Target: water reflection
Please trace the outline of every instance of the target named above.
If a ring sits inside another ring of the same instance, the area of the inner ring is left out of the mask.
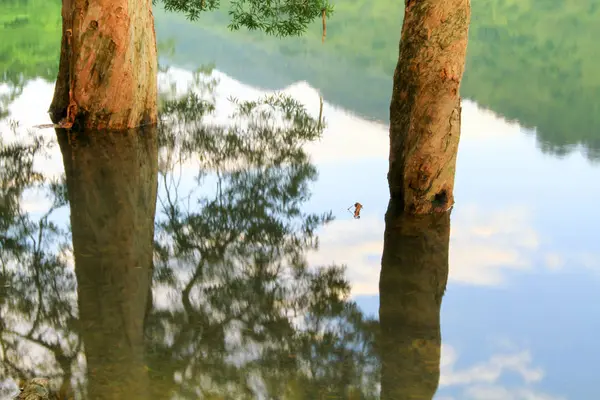
[[[599,34],[599,9],[593,0],[577,2],[546,2],[543,7],[532,7],[533,1],[515,3],[489,1],[472,4],[473,20],[471,24],[467,66],[461,93],[479,104],[535,130],[539,145],[544,152],[559,156],[582,148],[593,161],[599,158],[598,83],[596,69],[599,60],[594,38]],[[184,15],[165,13],[159,4],[154,10],[159,43],[175,39],[175,60],[182,66],[216,61],[221,70],[248,84],[265,88],[279,88],[304,80],[319,88],[327,100],[354,112],[383,121],[388,119],[390,81],[397,59],[399,31],[403,7],[380,6],[373,10],[372,19],[378,21],[377,30],[361,15],[361,7],[340,2],[333,18],[328,22],[330,31],[338,34],[327,39],[328,46],[322,46],[319,29],[309,29],[303,37],[283,40],[267,37],[260,32],[223,32],[230,19],[226,12],[204,14],[202,24],[186,21]],[[8,114],[8,105],[19,95],[29,80],[42,77],[51,83],[56,77],[61,36],[60,2],[30,0],[1,3],[0,44],[0,116]],[[202,51],[198,51],[197,42],[203,42]],[[360,5],[367,5],[366,0],[359,0]],[[397,35],[386,35],[393,30]],[[169,56],[164,50],[160,56]]]
[[[51,145],[42,141],[2,146],[2,235],[2,272],[0,341],[2,346],[0,380],[46,376],[74,392],[77,398],[111,399],[176,398],[377,398],[379,382],[379,362],[374,348],[379,324],[366,316],[348,299],[350,288],[341,265],[309,268],[304,252],[317,247],[316,229],[331,220],[331,214],[304,213],[302,205],[310,196],[309,185],[318,175],[301,145],[320,136],[323,124],[309,116],[300,104],[285,97],[271,97],[252,102],[237,102],[228,125],[210,122],[211,102],[190,92],[182,98],[163,101],[163,121],[156,131],[57,133],[66,174],[63,181],[50,181],[33,168],[34,159]],[[19,202],[28,189],[45,190],[53,205],[40,219],[24,211]],[[52,218],[68,201],[71,214],[71,231]],[[158,216],[153,222],[158,191]]]
[[[79,394],[86,392],[90,398],[139,398],[148,385],[145,378],[143,321],[150,284],[153,249],[153,227],[157,180],[157,130],[146,130],[121,133],[97,132],[70,134],[64,131],[56,131],[63,156],[66,180],[50,180],[33,167],[36,158],[44,157],[52,144],[36,136],[32,144],[24,141],[1,145],[0,158],[2,164],[0,214],[0,259],[2,263],[0,301],[1,320],[0,331],[1,357],[0,378],[4,381],[11,378],[27,379],[42,375],[54,380],[64,393],[72,383]],[[26,192],[43,191],[51,200],[51,207],[38,218],[26,212],[20,203]],[[71,230],[57,223],[56,214],[68,201],[71,212]],[[111,395],[109,388],[117,382],[123,383],[117,395]],[[87,368],[87,387],[83,389],[83,372]],[[74,275],[70,261],[75,258]]]
[[[68,246],[64,236],[68,233],[51,219],[54,212],[65,204],[64,187],[61,182],[45,180],[43,174],[33,168],[34,159],[43,155],[50,144],[41,138],[36,138],[30,143],[0,143],[0,265],[0,354],[2,358],[0,365],[0,378],[26,378],[42,372],[51,378],[62,374],[68,381],[74,374],[73,363],[82,344],[75,332],[73,323],[76,319],[76,307],[72,294],[76,288],[73,274],[66,266],[64,254]],[[20,201],[27,190],[46,188],[53,201],[49,209],[36,219],[23,211]],[[0,394],[6,395],[5,390],[0,390]]]
[[[77,294],[79,315],[78,332],[84,343],[87,369],[87,395],[95,399],[126,398],[147,398],[148,384],[144,361],[143,323],[151,281],[151,272],[153,249],[153,232],[157,185],[157,129],[148,128],[142,131],[69,133],[65,131],[57,131],[58,141],[63,156],[70,207],[73,250],[77,283]],[[112,394],[110,389],[118,382],[118,396]]]
[[[437,396],[441,398],[472,399],[544,397],[550,399],[593,398],[597,391],[594,385],[595,325],[600,316],[590,300],[597,296],[598,255],[594,243],[597,185],[584,185],[597,180],[598,171],[578,153],[561,160],[543,155],[517,124],[511,124],[465,101],[461,154],[457,169],[457,190],[460,200],[452,214],[452,233],[450,281],[444,300],[441,375]],[[53,129],[21,136],[19,157],[4,158],[1,165],[3,200],[12,192],[20,202],[18,211],[12,202],[0,234],[26,249],[16,257],[4,240],[0,245],[6,282],[0,283],[2,338],[9,359],[0,361],[1,378],[16,379],[19,375],[9,363],[22,370],[24,376],[47,375],[58,385],[64,370],[77,393],[86,393],[85,360],[77,323],[77,298],[66,207],[57,207],[41,225],[43,239],[38,247],[39,221],[54,203],[63,204],[66,191],[62,181],[34,181],[34,171],[61,175],[63,167],[58,148],[41,139],[34,156],[37,168],[26,166],[34,145],[29,140],[44,134],[55,137]],[[345,279],[352,283],[352,298],[366,315],[376,315],[379,306],[378,283],[387,196],[385,181],[373,178],[386,175],[387,127],[356,118],[326,101],[323,114],[328,117],[328,128],[323,137],[304,146],[319,171],[318,182],[307,182],[314,195],[300,209],[318,213],[332,208],[337,219],[319,230],[319,249],[307,257],[309,265],[347,264]],[[167,193],[179,193],[178,205],[186,206],[189,191],[197,194],[188,207],[192,214],[206,216],[196,200],[216,198],[218,178],[213,163],[202,152],[188,153],[183,163],[167,168],[167,148],[161,141],[161,161],[159,165],[159,198],[165,203]],[[180,296],[193,269],[176,257],[171,268],[162,273],[162,262],[156,262],[152,304],[154,312],[183,307]],[[43,115],[52,93],[52,85],[39,81],[30,82],[11,110],[23,127],[44,123]],[[245,99],[255,99],[263,93],[215,71],[220,80],[216,102],[219,112],[231,93]],[[173,369],[175,376],[167,375],[159,355],[152,361],[160,367],[151,377],[153,383],[178,394],[183,367]],[[304,84],[285,89],[318,114],[318,92]],[[241,376],[246,379],[242,372],[218,375],[209,362],[202,367],[220,377],[221,387]],[[360,220],[354,220],[346,208],[356,200],[365,205]],[[33,199],[31,194],[16,195],[22,185],[34,188],[34,194],[44,189],[51,201],[45,201],[43,192]],[[367,347],[377,370],[380,338],[376,332],[373,348]],[[33,248],[40,248],[44,270],[33,268]],[[160,283],[172,269],[179,280],[171,286]],[[158,243],[169,243],[174,237],[156,228]],[[576,207],[565,208],[574,193],[583,193]],[[159,224],[169,220],[160,202],[157,210]],[[194,288],[190,294],[192,306],[202,299]],[[214,127],[216,121],[204,112],[203,124]],[[166,331],[162,350],[169,352],[170,331]],[[190,73],[170,70],[172,74],[186,81]],[[173,161],[179,160],[181,146],[171,152]],[[340,371],[339,364],[323,363],[333,371]],[[11,131],[3,130],[3,140],[11,140]],[[269,376],[270,371],[255,365],[255,370]],[[153,350],[144,348],[144,357],[149,360]],[[291,394],[296,386],[311,386],[289,383]],[[253,355],[254,348],[238,345]],[[379,378],[368,375],[369,382],[379,382]],[[193,176],[205,171],[200,182]],[[233,121],[242,128],[244,118]],[[4,396],[14,392],[13,382]],[[505,154],[511,154],[511,162],[507,165]],[[211,351],[207,343],[200,351]],[[37,319],[35,331],[28,334]]]
[[[330,215],[305,214],[300,207],[309,196],[309,183],[316,178],[316,171],[301,146],[320,135],[320,122],[309,117],[300,105],[286,98],[270,97],[257,102],[238,102],[231,120],[245,120],[245,128],[236,125],[209,129],[197,119],[189,119],[184,130],[165,129],[161,182],[169,189],[158,199],[163,214],[158,223],[156,275],[157,291],[169,297],[169,302],[161,305],[158,299],[148,319],[149,345],[149,366],[155,382],[160,375],[180,386],[179,395],[191,398],[220,395],[230,398],[318,398],[326,395],[342,397],[347,390],[367,394],[374,389],[376,376],[367,374],[376,367],[375,357],[367,352],[373,339],[374,323],[364,318],[354,304],[347,301],[349,286],[339,265],[309,270],[303,253],[318,246],[314,230],[331,219]],[[207,106],[194,94],[165,106],[175,115],[188,116]],[[199,172],[190,190],[183,190],[185,173],[177,174],[183,167]],[[206,193],[206,186],[213,186],[215,191]],[[189,162],[201,158],[200,166]],[[171,124],[179,124],[182,119],[177,117]],[[282,125],[274,124],[275,116]]]
[[[381,322],[367,316],[349,299],[350,289],[343,266],[333,265],[309,268],[305,253],[318,247],[317,229],[332,219],[331,214],[306,213],[303,208],[318,172],[302,147],[322,134],[323,122],[310,117],[300,104],[284,96],[273,96],[254,101],[236,102],[227,125],[210,120],[214,107],[206,84],[179,98],[163,98],[162,122],[156,129],[122,132],[57,133],[66,178],[52,181],[33,168],[35,157],[42,157],[51,144],[39,139],[29,144],[15,144],[2,146],[2,265],[1,313],[2,380],[46,376],[79,398],[108,399],[187,398],[377,399],[432,398],[439,382],[440,340],[439,312],[448,272],[449,214],[433,217],[408,217],[398,214],[392,202],[388,208],[381,276]],[[38,220],[18,203],[27,189],[45,189],[53,204]],[[53,219],[53,214],[69,203],[71,231]]]
[[[440,376],[440,361],[442,341],[440,327],[440,309],[448,278],[448,255],[450,231],[450,213],[415,216],[403,214],[401,206],[390,200],[386,216],[386,222],[379,288],[380,292],[381,358],[382,367],[381,388],[381,398],[385,400],[400,399],[432,399],[437,389]]]

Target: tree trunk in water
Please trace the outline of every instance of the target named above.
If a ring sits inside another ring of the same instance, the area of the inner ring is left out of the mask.
[[[63,32],[59,70],[53,100],[49,111],[52,122],[66,128],[111,129],[119,130],[157,123],[157,53],[151,0],[63,0],[62,10]]]
[[[407,0],[401,38],[399,59],[394,75],[393,91],[390,108],[390,161],[388,179],[391,197],[407,212],[416,214],[446,211],[454,202],[453,194],[454,176],[460,131],[461,113],[459,88],[464,69],[470,18],[470,0]]]
[[[74,147],[64,130],[57,131],[64,162],[71,213],[72,236],[77,280],[80,329],[84,344],[87,363],[88,397],[95,399],[147,399],[149,383],[144,361],[144,321],[151,284],[154,224],[158,178],[158,157],[156,127],[149,127],[144,130],[88,133],[78,138]]]
[[[381,400],[425,399],[431,400],[437,390],[440,373],[441,337],[440,324],[440,310],[448,276],[448,261],[450,226],[450,212],[439,214],[412,215],[402,212],[402,205],[392,200],[388,206],[380,280],[380,307],[379,311],[381,334],[382,373],[381,378]]]

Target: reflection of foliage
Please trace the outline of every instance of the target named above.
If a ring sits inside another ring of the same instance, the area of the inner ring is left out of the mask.
[[[600,10],[595,0],[565,2],[561,0],[532,1],[485,0],[472,3],[472,20],[466,71],[461,93],[510,119],[516,119],[526,126],[536,127],[542,150],[560,154],[567,152],[572,144],[584,144],[591,158],[598,158],[600,122],[596,107],[600,85],[596,71],[599,60],[594,39],[600,35],[598,22]],[[262,86],[285,85],[298,80],[307,80],[333,102],[373,118],[386,120],[391,77],[397,60],[402,12],[402,7],[391,1],[367,2],[363,0],[351,0],[336,3],[336,17],[329,20],[327,46],[321,44],[319,26],[309,27],[304,38],[289,38],[283,41],[257,32],[247,32],[233,36],[224,32],[232,20],[227,11],[238,2],[224,1],[219,11],[203,13],[200,29],[207,29],[227,36],[225,43],[219,43],[211,36],[203,45],[203,49],[231,45],[232,38],[242,45],[235,51],[218,51],[221,56],[235,55],[231,63],[240,64],[239,51],[247,52],[255,65],[264,63],[265,77],[262,82],[247,82]],[[8,91],[0,93],[0,117],[5,116],[7,105],[18,96],[27,80],[39,76],[52,81],[56,76],[60,38],[60,2],[37,0],[7,0],[0,2],[0,80],[9,83]],[[197,52],[198,31],[190,30],[176,16],[156,10],[158,37],[177,37],[179,51],[177,57],[183,62],[205,62],[206,51]],[[187,0],[164,0],[164,6],[173,11],[187,11],[191,17],[202,9],[220,5],[215,1]],[[273,83],[272,65],[283,65],[287,81]],[[307,15],[314,15],[316,3],[310,2]],[[250,26],[259,22],[244,16]],[[263,30],[272,23],[262,23]],[[238,76],[246,82],[247,76]]]
[[[37,77],[50,80],[55,78],[58,70],[60,35],[61,11],[60,1],[54,0],[5,0],[0,2],[0,61],[0,82],[6,83],[8,87],[0,93],[0,118],[6,117],[8,104],[21,94],[23,87],[28,80]]]
[[[73,362],[78,353],[79,341],[73,331],[73,322],[76,314],[73,294],[75,287],[74,276],[66,264],[65,255],[68,250],[63,241],[66,232],[50,219],[54,211],[65,204],[64,185],[47,179],[34,168],[34,159],[41,156],[51,144],[38,137],[31,143],[16,142],[8,144],[0,142],[0,358],[0,381],[5,381],[10,377],[29,378],[41,372],[50,377],[65,376],[65,380],[69,380],[72,374]],[[52,200],[49,209],[38,218],[33,217],[23,209],[21,202],[26,194],[46,191]],[[45,350],[40,358],[32,354],[32,347]]]
[[[179,98],[168,92],[161,98],[160,151],[161,192],[156,227],[154,299],[146,317],[146,358],[155,398],[168,398],[167,392],[177,392],[181,399],[220,394],[230,398],[255,398],[256,393],[266,393],[275,398],[312,399],[326,396],[376,398],[379,371],[374,351],[377,323],[364,317],[356,305],[348,300],[349,289],[342,266],[309,268],[303,254],[318,245],[315,229],[332,219],[330,214],[306,214],[302,206],[309,196],[309,184],[318,175],[301,146],[321,136],[322,123],[311,118],[299,103],[280,95],[253,102],[233,100],[234,110],[226,125],[215,122],[212,90],[217,83],[201,72],[195,76],[196,91]],[[2,273],[0,277],[0,382],[19,377],[44,376],[79,382],[81,348],[74,294],[75,278],[67,264],[69,232],[53,220],[54,211],[66,203],[65,184],[45,179],[34,166],[34,159],[42,156],[49,143],[39,138],[31,144],[0,145],[0,229]],[[50,208],[37,219],[35,211],[26,212],[22,202],[30,188],[43,189],[50,195]],[[31,357],[36,346],[41,356]],[[83,396],[85,389],[78,388],[75,392]]]
[[[154,373],[170,378],[180,376],[181,395],[188,397],[224,395],[228,398],[255,398],[258,392],[272,398],[313,398],[357,392],[368,398],[375,397],[377,373],[372,351],[375,329],[374,323],[364,319],[354,304],[347,301],[349,289],[341,267],[307,268],[304,252],[317,247],[315,229],[330,220],[330,215],[303,214],[300,206],[309,197],[308,184],[317,175],[302,149],[302,143],[320,136],[320,122],[313,120],[297,102],[285,97],[268,97],[255,102],[235,101],[229,125],[206,124],[212,106],[194,93],[164,104],[163,123],[160,130],[163,145],[161,177],[164,193],[159,199],[163,214],[157,225],[156,283],[158,292],[169,291],[177,301],[164,308],[158,306],[148,318],[148,333],[152,338],[150,366]],[[199,170],[197,181],[203,193],[181,193],[181,176],[175,176],[180,168]],[[209,185],[215,188],[214,196],[205,190]]]
[[[58,69],[61,17],[61,2],[54,0],[5,0],[0,3],[0,38],[0,74],[2,81],[17,84],[34,77],[41,77],[49,79],[55,79]]]
[[[597,110],[600,83],[596,71],[600,58],[595,40],[600,34],[600,8],[595,0],[566,2],[562,0],[522,0],[517,2],[506,0],[472,1],[472,19],[466,69],[461,91],[463,95],[511,119],[516,119],[526,126],[537,127],[539,141],[548,144],[544,149],[553,152],[572,144],[582,143],[592,153],[600,150],[600,114]],[[202,16],[202,27],[194,28],[174,15],[156,14],[158,34],[177,38],[179,60],[186,63],[197,62],[207,57],[206,53],[197,53],[195,45],[199,35],[205,35],[206,49],[238,46],[235,51],[214,50],[222,70],[251,85],[266,87],[287,85],[298,80],[307,80],[332,102],[372,118],[388,120],[390,80],[397,62],[403,7],[396,1],[347,0],[335,3],[336,15],[328,24],[327,46],[322,46],[318,38],[320,34],[318,27],[310,27],[304,37],[279,40],[255,33],[233,34],[225,31],[226,13],[215,12]],[[259,67],[251,69],[252,77],[244,66],[238,67],[241,52],[254,63],[264,65],[264,74],[257,79],[261,72]],[[274,83],[272,65],[285,65],[278,82]],[[225,66],[228,53],[235,54]]]
[[[568,2],[561,0],[533,1],[487,0],[473,3],[474,11],[473,28],[470,37],[467,70],[462,90],[466,95],[475,97],[479,103],[512,119],[517,119],[527,126],[536,126],[543,150],[559,154],[568,152],[568,146],[580,143],[588,149],[590,158],[598,158],[600,150],[600,115],[596,107],[600,93],[600,80],[596,71],[600,58],[594,38],[600,35],[600,8],[595,0]]]

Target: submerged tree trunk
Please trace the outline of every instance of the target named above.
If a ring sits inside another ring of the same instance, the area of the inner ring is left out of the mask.
[[[417,214],[446,211],[453,203],[454,176],[460,131],[461,113],[459,88],[464,69],[470,17],[470,0],[406,0],[405,14],[401,37],[399,59],[395,72],[390,111],[390,161],[388,179],[392,199],[397,200],[406,212]]]
[[[57,132],[64,162],[71,213],[72,236],[78,292],[79,322],[87,361],[88,397],[92,399],[147,399],[149,384],[144,361],[144,322],[151,283],[154,223],[157,189],[158,172],[156,127],[149,127],[144,130],[126,131],[118,133],[100,132],[80,134],[73,146],[64,130]]]
[[[53,99],[49,112],[53,122],[65,128],[113,129],[125,129],[155,123],[157,119],[157,53],[151,0],[63,0],[62,10],[63,32],[59,70]]]
[[[401,205],[392,200],[388,206],[380,280],[380,312],[382,372],[381,377],[381,400],[431,400],[436,392],[440,375],[441,338],[440,321],[440,309],[448,278],[448,262],[450,223],[450,213],[418,215],[412,215],[402,212]]]

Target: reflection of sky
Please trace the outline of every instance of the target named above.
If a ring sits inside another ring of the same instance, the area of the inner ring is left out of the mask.
[[[600,324],[599,294],[600,250],[595,245],[594,225],[600,218],[595,202],[600,196],[600,168],[591,166],[579,152],[560,159],[542,153],[537,149],[534,136],[469,102],[464,102],[463,131],[458,159],[450,254],[450,278],[442,309],[443,355],[439,399],[539,400],[600,398],[600,390],[594,386],[595,366],[600,350],[594,338]],[[321,251],[310,255],[312,264],[347,264],[354,297],[366,313],[376,315],[378,306],[377,290],[384,224],[383,219],[388,199],[386,176],[388,134],[386,126],[358,119],[325,102],[324,113],[329,128],[321,140],[306,147],[319,169],[319,179],[313,187],[313,197],[307,205],[309,211],[321,212],[331,209],[337,219],[320,232]],[[12,117],[26,127],[49,122],[46,113],[53,87],[41,81],[32,81],[11,107]],[[217,103],[224,104],[231,93],[242,99],[252,99],[262,93],[218,73],[221,80]],[[318,115],[319,100],[317,91],[299,83],[285,90],[306,104],[311,114]],[[43,160],[44,171],[62,173],[62,162],[59,151],[56,147],[50,160]],[[346,209],[357,200],[364,205],[361,220],[354,220]],[[33,196],[28,203],[29,210],[38,209]],[[184,78],[188,73],[174,71],[176,79]],[[50,129],[41,132],[50,137],[55,133]],[[191,177],[184,185],[193,185]]]

